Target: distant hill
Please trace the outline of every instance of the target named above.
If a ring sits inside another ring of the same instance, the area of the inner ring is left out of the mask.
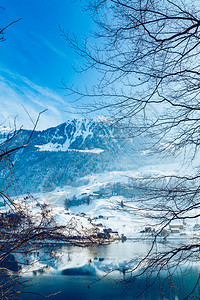
[[[28,146],[12,154],[11,160],[13,164],[12,171],[19,185],[18,190],[23,193],[30,192],[49,191],[53,189],[57,186],[72,185],[76,185],[80,178],[88,174],[106,171],[136,169],[143,165],[146,159],[142,152],[142,148],[139,139],[127,139],[124,132],[111,124],[108,119],[98,120],[76,119],[66,122],[58,126],[41,131],[35,131]],[[15,138],[11,140],[8,147],[10,148],[21,145],[26,143],[31,133],[29,130],[22,130]],[[8,133],[5,129],[0,132],[0,142],[8,137]],[[0,179],[0,184],[4,186],[6,181]],[[5,169],[3,166],[1,175],[5,174]],[[7,184],[11,184],[11,179],[8,179]],[[13,187],[9,189],[13,192]]]

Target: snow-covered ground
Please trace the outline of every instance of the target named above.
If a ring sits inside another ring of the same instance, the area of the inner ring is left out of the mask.
[[[155,221],[151,217],[151,212],[138,209],[139,201],[134,201],[134,199],[129,199],[122,196],[109,195],[108,197],[99,197],[89,201],[88,204],[84,204],[76,206],[71,206],[66,210],[65,200],[74,198],[79,199],[93,195],[108,184],[120,183],[127,184],[132,181],[130,178],[138,179],[143,173],[160,175],[167,174],[175,174],[177,171],[177,165],[170,166],[171,172],[168,172],[165,165],[159,167],[158,172],[158,166],[154,166],[142,168],[138,171],[118,171],[102,173],[88,176],[81,179],[78,187],[67,186],[63,187],[57,187],[54,191],[46,193],[41,193],[33,194],[34,198],[25,201],[34,216],[39,212],[38,203],[49,204],[52,215],[59,225],[66,225],[70,223],[76,224],[76,229],[84,234],[85,231],[90,230],[97,227],[101,233],[105,229],[112,229],[115,233],[115,237],[124,235],[128,238],[136,238],[144,236],[150,238],[152,234],[151,229],[146,228],[159,229],[155,225]],[[200,223],[198,219],[186,220],[186,223],[178,222],[172,223],[173,228],[167,227],[168,233],[167,240],[180,238],[185,240],[190,238],[199,236]],[[16,200],[23,203],[23,198]]]
[[[141,178],[143,173],[148,175],[152,174],[156,174],[160,176],[165,175],[172,175],[177,173],[178,166],[179,165],[175,164],[171,166],[172,171],[166,171],[166,165],[159,165],[159,169],[155,164],[149,167],[143,167],[137,170],[115,171],[101,173],[88,175],[81,179],[80,180],[80,186],[76,187],[70,186],[61,187],[57,187],[54,191],[46,193],[34,194],[35,197],[45,201],[47,201],[53,205],[64,207],[64,202],[66,198],[71,198],[74,196],[79,197],[83,194],[88,195],[94,193],[107,184],[119,183],[123,183],[128,184],[133,179]]]
[[[81,178],[77,187],[72,186],[58,187],[53,191],[44,193],[38,193],[29,198],[24,196],[19,197],[18,199],[14,198],[15,203],[24,208],[29,210],[34,218],[40,220],[40,215],[41,211],[38,204],[43,204],[48,205],[49,214],[59,225],[68,227],[75,228],[74,233],[79,232],[81,236],[88,232],[92,232],[93,228],[98,228],[99,232],[104,232],[105,229],[113,230],[115,238],[124,236],[131,239],[145,236],[151,238],[154,229],[158,230],[159,228],[151,217],[152,215],[151,211],[147,211],[139,209],[139,199],[135,197],[131,199],[125,198],[123,196],[115,195],[102,196],[101,193],[97,194],[100,190],[110,184],[118,183],[127,184],[132,180],[129,178],[139,178],[142,173],[151,174],[164,175],[169,174],[165,165],[162,166],[151,166],[151,168],[142,168],[137,171],[117,171],[95,174]],[[161,238],[167,238],[167,240],[180,238],[185,240],[194,237],[199,237],[200,229],[200,219],[188,220],[184,223],[180,222],[171,223],[172,227],[169,226],[165,228],[169,233]],[[91,194],[93,198],[89,199],[88,203],[76,206],[70,206],[67,210],[66,205],[66,199],[72,199],[72,203],[83,198],[91,197]],[[170,165],[171,174],[177,173],[175,164],[172,169]],[[0,212],[7,211],[8,207],[1,207]],[[72,228],[69,234],[73,234]],[[199,213],[196,211],[191,213]]]

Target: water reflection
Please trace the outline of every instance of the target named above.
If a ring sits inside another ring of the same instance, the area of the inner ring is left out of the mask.
[[[151,243],[139,243],[128,241],[124,243],[116,243],[109,245],[101,246],[97,247],[83,248],[68,246],[60,246],[55,249],[55,261],[47,268],[46,268],[41,276],[35,276],[30,283],[28,290],[47,295],[57,292],[61,292],[51,298],[53,299],[67,299],[71,300],[82,299],[147,299],[151,300],[166,299],[181,300],[189,294],[195,285],[199,275],[199,267],[193,267],[188,268],[184,267],[174,272],[173,277],[169,277],[167,272],[162,274],[157,279],[157,274],[152,274],[148,277],[141,277],[136,279],[133,283],[130,279],[131,274],[126,271],[134,264],[136,256],[145,254],[151,245]],[[20,299],[37,299],[35,295],[28,295],[24,294]],[[197,300],[200,298],[198,288],[193,293]],[[161,246],[166,248],[166,245]],[[34,274],[39,275],[39,273]]]

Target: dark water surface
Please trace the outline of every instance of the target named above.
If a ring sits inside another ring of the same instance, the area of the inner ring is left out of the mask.
[[[195,282],[197,273],[192,275],[188,282],[184,280],[184,288],[180,278],[175,278],[173,283],[177,284],[175,289],[166,285],[164,292],[160,290],[158,283],[152,287],[147,290],[147,292],[139,296],[138,294],[145,288],[145,279],[142,283],[142,281],[136,285],[137,287],[130,285],[124,285],[117,283],[110,279],[103,279],[88,288],[88,285],[91,284],[91,278],[79,276],[75,277],[67,276],[61,276],[57,275],[53,276],[43,276],[39,278],[34,278],[32,282],[31,286],[27,291],[40,293],[42,295],[48,295],[60,292],[56,295],[52,295],[51,299],[63,300],[66,299],[74,300],[79,299],[86,299],[91,300],[100,299],[104,300],[111,299],[147,299],[151,300],[162,299],[184,299],[191,290]],[[42,299],[43,297],[38,296],[34,294],[24,294],[20,299]],[[195,292],[196,298],[191,297],[188,299],[200,299],[200,295],[198,291]]]
[[[75,300],[81,299],[96,300],[100,299],[104,300],[115,299],[144,299],[151,300],[166,299],[182,300],[191,292],[199,276],[199,270],[198,265],[189,269],[184,267],[173,275],[172,281],[164,275],[161,277],[141,295],[139,294],[146,289],[146,283],[151,284],[155,277],[147,278],[140,278],[134,283],[125,283],[120,280],[127,279],[129,275],[124,274],[124,267],[127,266],[127,262],[134,258],[137,254],[146,252],[150,245],[147,243],[138,243],[129,241],[124,243],[114,243],[114,244],[90,248],[81,248],[69,246],[64,246],[56,249],[64,254],[55,271],[50,273],[43,274],[39,276],[32,276],[26,291],[36,293],[47,296],[51,294],[59,293],[47,299],[64,300],[64,299]],[[45,299],[35,294],[25,293],[21,295],[20,299]],[[197,287],[196,289],[188,299],[200,299],[200,293]],[[118,270],[99,280],[106,270],[110,270],[113,267]]]

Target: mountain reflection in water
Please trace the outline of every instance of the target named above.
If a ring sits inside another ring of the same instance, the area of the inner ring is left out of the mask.
[[[199,270],[198,266],[188,269],[185,267],[174,273],[173,278],[169,278],[164,274],[155,280],[156,273],[150,278],[139,277],[135,282],[123,282],[122,279],[128,279],[130,275],[126,273],[127,263],[137,255],[142,252],[146,252],[150,245],[145,243],[139,242],[127,241],[127,242],[88,248],[81,248],[69,246],[64,246],[55,250],[61,254],[59,261],[55,264],[54,269],[50,268],[48,272],[44,273],[40,276],[33,276],[26,290],[44,295],[55,294],[49,299],[62,300],[66,299],[73,300],[83,299],[88,300],[101,299],[105,300],[116,299],[139,299],[156,300],[165,299],[182,300],[191,292],[199,276]],[[20,299],[42,299],[39,295],[23,294]],[[199,299],[199,291],[196,289],[192,299]],[[150,287],[144,294],[139,295],[141,291],[145,290],[147,282]],[[117,270],[112,272],[105,277],[103,276],[112,269]]]

